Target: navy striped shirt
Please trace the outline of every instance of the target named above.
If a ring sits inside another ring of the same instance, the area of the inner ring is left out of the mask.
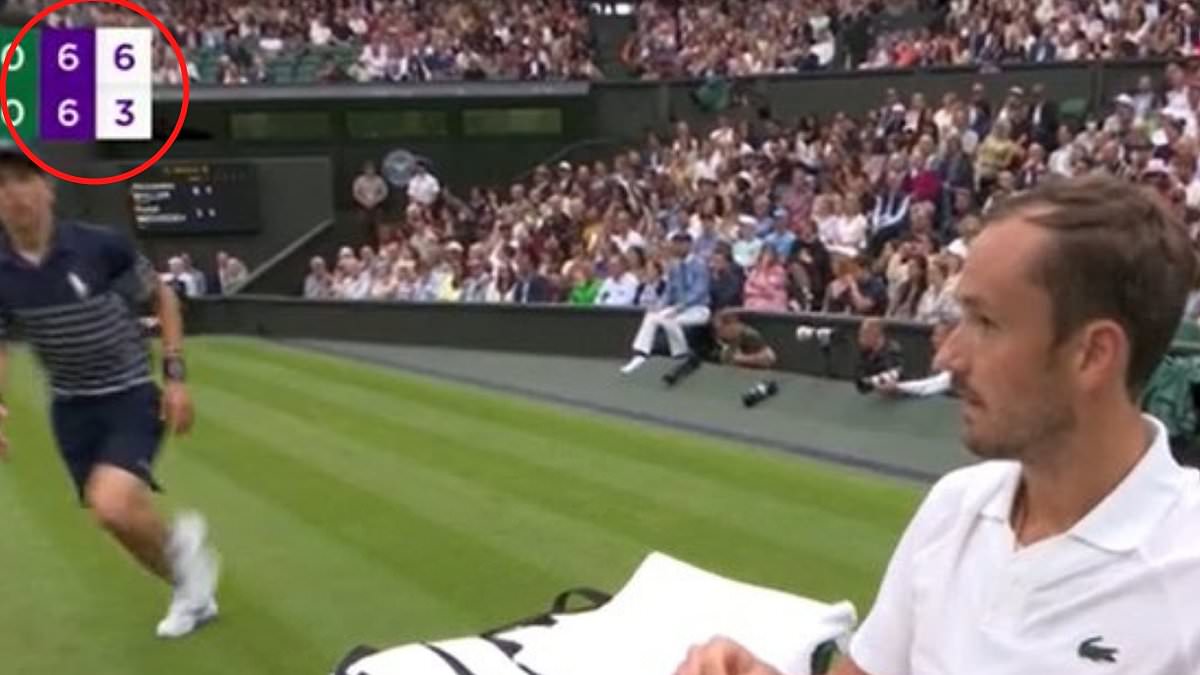
[[[33,347],[49,377],[53,395],[60,397],[96,396],[120,392],[152,381],[148,347],[138,320],[137,306],[149,299],[158,282],[151,265],[136,250],[129,239],[112,230],[73,222],[58,222],[55,227],[52,244],[40,264],[30,261],[13,250],[7,237],[0,232],[0,340],[5,339],[14,325]]]

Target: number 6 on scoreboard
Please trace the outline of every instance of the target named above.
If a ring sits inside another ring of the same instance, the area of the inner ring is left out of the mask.
[[[80,117],[78,109],[78,101],[74,99],[65,99],[58,105],[58,121],[60,125],[66,128],[73,128],[79,123]]]
[[[130,71],[136,64],[136,60],[133,53],[133,44],[125,43],[118,46],[114,53],[114,63],[119,70],[124,71]]]
[[[71,42],[62,45],[59,49],[58,54],[58,68],[64,72],[73,72],[79,68],[80,60],[78,53],[78,44]]]

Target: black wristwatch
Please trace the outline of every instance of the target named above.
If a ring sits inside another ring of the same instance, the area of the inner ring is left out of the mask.
[[[183,357],[177,354],[165,355],[162,363],[164,379],[169,382],[184,382],[186,378],[186,366]]]

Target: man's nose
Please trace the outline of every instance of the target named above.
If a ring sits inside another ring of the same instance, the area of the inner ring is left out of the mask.
[[[962,369],[961,356],[958,349],[957,339],[958,329],[956,328],[948,333],[935,353],[932,366],[934,370],[939,372],[943,371],[956,372]]]

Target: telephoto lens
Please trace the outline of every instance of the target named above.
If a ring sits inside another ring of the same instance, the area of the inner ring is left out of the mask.
[[[863,378],[856,381],[856,387],[859,393],[866,394],[886,385],[893,384],[899,380],[900,373],[899,369],[891,369]]]
[[[779,389],[777,382],[773,380],[766,380],[756,384],[742,396],[742,400],[745,407],[749,408],[754,406],[769,398],[777,393]]]

